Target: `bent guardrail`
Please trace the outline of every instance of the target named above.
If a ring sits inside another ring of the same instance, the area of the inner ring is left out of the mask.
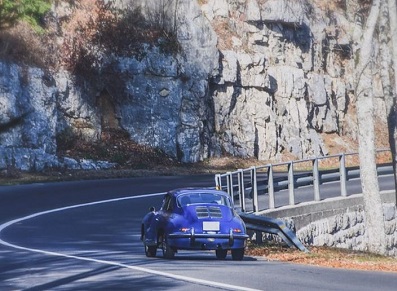
[[[274,209],[276,206],[276,197],[275,193],[283,190],[287,191],[286,201],[279,202],[277,206],[296,205],[297,201],[296,196],[297,188],[304,186],[312,186],[311,189],[306,191],[306,197],[309,192],[311,196],[308,201],[319,201],[323,198],[321,194],[321,185],[328,182],[339,181],[339,196],[345,197],[348,195],[347,186],[347,181],[360,177],[360,172],[358,162],[358,153],[348,153],[287,162],[253,167],[215,175],[215,181],[216,187],[229,193],[233,200],[238,200],[242,213],[247,211],[247,202],[252,204],[249,211],[256,212],[266,209]],[[378,176],[392,174],[393,170],[391,165],[379,163],[378,166]],[[331,168],[320,169],[320,162],[329,163],[329,159],[337,159],[338,167]],[[390,150],[387,149],[377,150],[377,155],[390,155]],[[268,204],[260,209],[259,205],[259,197],[263,197],[263,193],[267,197],[261,200]],[[296,170],[296,166],[304,164],[304,169]],[[356,162],[347,164],[347,158]],[[281,168],[285,170],[275,172],[275,168]]]
[[[246,224],[246,228],[250,230],[268,233],[272,234],[277,235],[286,243],[287,243],[289,247],[295,247],[301,251],[308,252],[308,250],[300,241],[296,236],[294,232],[287,227],[283,221],[276,219],[244,213],[239,213],[240,216]]]

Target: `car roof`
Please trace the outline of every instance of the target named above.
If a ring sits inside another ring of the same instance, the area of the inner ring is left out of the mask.
[[[190,187],[188,188],[182,188],[171,190],[167,193],[176,197],[180,195],[189,194],[201,193],[205,193],[218,194],[223,195],[228,197],[229,196],[226,192],[218,190],[211,188],[204,188]]]

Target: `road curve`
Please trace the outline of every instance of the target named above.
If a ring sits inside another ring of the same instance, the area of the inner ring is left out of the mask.
[[[178,253],[175,260],[163,260],[160,255],[155,258],[146,258],[139,237],[140,221],[150,205],[158,207],[161,203],[163,192],[169,189],[187,186],[213,186],[213,175],[209,176],[144,178],[40,184],[0,187],[0,290],[185,290],[189,288],[195,290],[282,290],[290,289],[299,290],[394,290],[397,283],[397,275],[392,273],[352,271],[322,268],[267,261],[254,257],[247,257],[241,262],[232,261],[230,257],[223,261],[216,260],[213,252],[190,252],[186,251]]]

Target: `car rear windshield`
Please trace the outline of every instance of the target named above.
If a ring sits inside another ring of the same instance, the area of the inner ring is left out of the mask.
[[[177,197],[177,199],[179,207],[183,207],[192,204],[212,203],[213,204],[222,205],[230,207],[231,205],[229,198],[223,195],[218,194],[214,193],[191,193],[187,194],[184,194]]]

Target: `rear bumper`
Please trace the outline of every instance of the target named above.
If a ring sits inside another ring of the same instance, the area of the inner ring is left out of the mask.
[[[190,233],[173,233],[168,235],[168,242],[171,247],[178,249],[204,249],[208,250],[225,249],[229,249],[244,248],[246,245],[246,241],[248,238],[248,234],[235,234],[231,232],[228,234],[222,233],[195,233],[193,228]]]

